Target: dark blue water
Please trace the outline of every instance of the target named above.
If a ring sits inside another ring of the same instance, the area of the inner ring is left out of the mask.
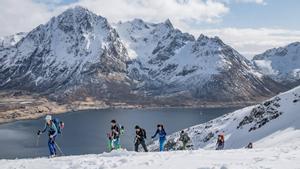
[[[139,125],[147,130],[148,139],[156,131],[156,124],[160,123],[164,124],[167,133],[171,133],[197,124],[203,123],[229,112],[236,110],[238,108],[160,108],[158,109],[117,109],[95,110],[90,110],[54,115],[65,122],[65,127],[62,135],[57,138],[57,142],[63,151],[65,155],[74,155],[94,153],[101,153],[107,150],[107,140],[106,136],[110,129],[110,120],[115,119],[125,127],[125,133],[121,138],[122,147],[128,150],[133,150],[134,128],[135,125]],[[42,117],[41,119],[20,121],[0,125],[0,158],[22,158],[48,156],[47,139],[46,134],[41,136],[37,146],[37,131],[44,126],[44,121]]]

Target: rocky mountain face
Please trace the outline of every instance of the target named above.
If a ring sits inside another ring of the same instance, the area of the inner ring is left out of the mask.
[[[81,7],[77,7],[67,10],[60,15],[51,19],[48,23],[39,26],[30,32],[15,44],[7,45],[0,49],[0,90],[12,89],[32,91],[46,95],[55,100],[66,101],[79,100],[91,97],[98,99],[112,101],[139,102],[151,102],[156,99],[162,104],[161,100],[177,103],[190,100],[221,102],[246,101],[272,95],[282,89],[277,83],[255,70],[254,65],[232,48],[224,43],[217,37],[211,38],[201,35],[196,39],[191,35],[174,28],[169,20],[163,23],[153,24],[137,19],[127,22],[110,25],[106,19],[91,12]]]
[[[252,64],[240,54],[217,37],[211,38],[201,35],[196,39],[191,35],[174,28],[169,20],[163,23],[155,24],[145,22],[141,20],[136,19],[132,21],[116,24],[115,27],[127,49],[131,60],[128,70],[129,76],[139,82],[138,89],[146,91],[148,95],[161,96],[182,96],[212,101],[237,100],[250,100],[256,97],[269,95],[279,90],[273,82],[269,79],[264,77],[254,69]]]
[[[300,84],[300,42],[295,42],[283,47],[281,47],[268,50],[265,52],[261,54],[254,56],[253,61],[254,64],[259,71],[265,75],[270,77],[274,80],[282,84],[295,86]]]
[[[78,98],[91,95],[101,97],[110,97],[110,95],[118,96],[118,88],[122,88],[122,92],[126,94],[130,87],[130,80],[126,76],[126,72],[127,68],[126,63],[128,57],[126,49],[121,42],[116,31],[110,25],[105,18],[96,15],[85,9],[77,6],[76,8],[67,10],[57,17],[52,18],[48,23],[39,26],[33,30],[24,38],[15,45],[0,51],[0,85],[1,89],[19,89],[45,93],[57,97],[68,97],[74,95]]]

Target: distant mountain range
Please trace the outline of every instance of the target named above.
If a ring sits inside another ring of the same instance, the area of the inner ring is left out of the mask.
[[[169,20],[157,24],[145,22],[139,19],[113,24],[109,23],[106,18],[97,15],[82,7],[76,7],[67,10],[58,16],[53,18],[44,25],[40,25],[28,33],[22,33],[8,37],[0,38],[0,90],[24,90],[41,94],[57,101],[64,102],[83,100],[88,97],[106,101],[163,105],[191,105],[208,102],[225,103],[253,101],[274,95],[279,92],[284,91],[298,84],[300,68],[299,43],[294,43],[284,48],[273,49],[254,57],[253,62],[247,59],[217,37],[211,38],[201,34],[198,38],[174,28]],[[283,56],[285,61],[279,61]]]
[[[300,42],[295,42],[283,47],[281,47],[267,50],[267,51],[261,54],[254,56],[253,61],[253,62],[257,69],[265,75],[270,77],[274,80],[280,83],[284,84],[289,85],[293,84],[294,85],[300,84]]]

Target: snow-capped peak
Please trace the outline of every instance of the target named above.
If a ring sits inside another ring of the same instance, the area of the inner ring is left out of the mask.
[[[171,29],[174,29],[173,25],[170,20],[171,19],[167,19],[164,23],[165,25]]]
[[[263,53],[255,56],[254,55],[253,62],[258,69],[264,74],[270,77],[279,82],[286,83],[290,82],[294,82],[298,80],[300,80],[300,42],[295,42],[286,46],[277,48],[270,49]]]
[[[82,7],[74,7],[65,11],[45,24],[39,26],[33,30],[17,45],[0,52],[1,63],[0,72],[4,74],[1,78],[0,82],[0,86],[5,87],[18,87],[18,80],[23,79],[28,82],[27,86],[19,86],[20,88],[45,90],[49,89],[49,86],[53,88],[60,87],[69,83],[74,84],[85,82],[89,79],[93,83],[98,83],[102,79],[98,77],[89,77],[98,72],[103,73],[126,72],[126,62],[128,59],[127,51],[121,42],[117,33],[110,25],[105,18],[97,15]],[[86,76],[83,72],[92,72]],[[10,74],[12,72],[16,73]]]
[[[232,78],[231,83],[237,79],[245,78],[243,83],[247,82],[249,86],[255,81],[255,86],[249,87],[249,90],[269,90],[264,87],[258,87],[261,85],[259,73],[254,70],[252,64],[245,58],[232,48],[224,43],[219,37],[211,38],[201,34],[196,41],[193,35],[184,33],[177,29],[173,28],[169,20],[162,23],[148,23],[138,19],[129,22],[119,23],[115,25],[120,37],[127,48],[132,62],[129,66],[128,71],[131,77],[140,82],[139,87],[143,89],[148,87],[159,91],[151,91],[152,94],[163,94],[189,92],[193,93],[202,89],[201,97],[206,97],[206,92],[213,89],[203,89],[204,86],[213,81],[213,78],[231,70],[239,73],[235,73],[237,77]],[[237,93],[251,93],[254,91],[240,91]],[[232,76],[234,73],[232,73],[225,76]],[[238,87],[235,87],[239,90],[245,90]],[[237,81],[235,85],[240,84]],[[256,79],[250,81],[249,79]],[[265,91],[259,91],[261,92],[265,93]],[[214,86],[212,84],[208,86]]]

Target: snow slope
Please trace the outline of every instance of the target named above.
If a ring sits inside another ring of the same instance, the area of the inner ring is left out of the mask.
[[[261,54],[254,56],[253,61],[256,67],[264,74],[268,76],[269,76],[275,80],[283,83],[292,82],[298,80],[300,80],[300,42],[295,42],[286,46],[267,50],[267,51]]]
[[[266,169],[264,168],[280,169],[288,167],[290,169],[300,169],[300,146],[295,146],[293,147],[278,147],[262,149],[245,150],[247,149],[221,151],[211,150],[183,151],[172,152],[140,153],[128,152],[124,151],[100,154],[101,155],[88,155],[76,156],[60,157],[52,159],[44,158],[12,160],[0,160],[1,169],[82,169],[161,169]]]
[[[266,147],[272,147],[285,144],[293,141],[295,146],[300,146],[300,87],[299,86],[289,91],[281,94],[266,101],[261,104],[244,108],[210,121],[206,123],[191,127],[185,130],[191,138],[190,149],[197,149],[201,148],[206,149],[215,149],[217,134],[224,132],[225,136],[225,149],[236,149],[245,147],[249,142],[253,142],[255,147],[265,148]],[[180,148],[180,144],[177,141],[180,133],[178,132],[168,136],[168,142],[166,146],[167,149],[176,149]],[[154,151],[158,149],[157,142],[153,143],[155,144],[150,145],[150,149]]]

